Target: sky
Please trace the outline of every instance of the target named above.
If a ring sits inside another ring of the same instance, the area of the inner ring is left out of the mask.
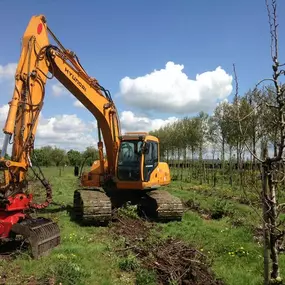
[[[21,49],[21,38],[31,17],[38,14],[45,15],[49,27],[66,48],[75,52],[89,75],[96,78],[105,88],[110,90],[118,110],[123,132],[128,131],[148,131],[153,130],[184,116],[192,116],[201,111],[211,114],[217,103],[223,100],[231,101],[234,93],[233,64],[235,64],[239,83],[239,93],[242,94],[254,86],[261,79],[271,77],[270,36],[266,6],[264,0],[242,0],[238,1],[218,0],[201,0],[197,1],[187,0],[152,0],[137,1],[133,0],[75,1],[31,1],[16,1],[0,0],[0,125],[4,126],[8,108],[7,104],[12,98],[15,70]],[[55,79],[48,81],[46,88],[46,96],[35,141],[36,148],[48,144],[68,149],[84,150],[88,145],[97,145],[96,119]],[[285,8],[284,1],[278,0],[278,10],[280,55],[282,60],[282,50],[284,45],[285,17],[280,17]],[[0,134],[0,144],[4,135]]]

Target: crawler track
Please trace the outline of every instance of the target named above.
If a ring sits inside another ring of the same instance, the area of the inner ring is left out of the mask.
[[[144,215],[151,220],[168,222],[169,221],[181,221],[184,210],[183,204],[180,199],[172,195],[168,192],[164,190],[155,190],[146,194],[141,200],[138,208],[141,215]]]
[[[81,220],[82,223],[87,224],[107,224],[111,220],[112,214],[112,206],[110,198],[103,192],[98,189],[82,189],[74,191],[74,209],[75,215],[77,219]]]

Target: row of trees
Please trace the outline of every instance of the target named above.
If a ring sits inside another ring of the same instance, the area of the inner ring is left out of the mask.
[[[240,162],[244,159],[250,159],[254,162],[256,157],[260,152],[261,146],[265,143],[272,147],[275,156],[277,152],[277,140],[279,129],[277,122],[277,111],[273,108],[268,108],[268,106],[274,106],[274,91],[272,86],[267,86],[259,89],[255,88],[240,96],[236,95],[232,103],[224,101],[217,105],[212,115],[202,112],[193,117],[185,117],[172,123],[170,123],[159,129],[150,133],[160,138],[161,159],[171,163],[171,160],[188,162],[195,159],[212,158],[219,159],[223,161],[227,160]],[[98,150],[94,147],[87,147],[85,151],[81,152],[72,149],[68,151],[58,148],[54,148],[50,146],[47,146],[34,150],[33,161],[42,166],[79,165],[83,160],[87,158],[86,164],[91,164],[93,160],[98,158]],[[250,154],[245,146],[249,146],[252,151]]]
[[[255,87],[239,97],[237,93],[232,103],[224,101],[217,105],[212,115],[202,112],[193,117],[185,117],[150,133],[160,138],[161,148],[161,158],[168,161],[172,160],[187,161],[198,158],[202,159],[206,157],[217,158],[222,161],[235,159],[238,163],[245,159],[255,162],[255,157],[261,153],[260,150],[262,145],[267,144],[270,150],[276,154],[277,150],[277,140],[279,129],[279,125],[275,123],[277,114],[274,108],[268,108],[268,106],[274,106],[273,86],[265,86],[261,88]],[[251,149],[250,153],[247,148]]]
[[[80,166],[84,161],[86,165],[91,165],[94,161],[99,158],[98,151],[95,147],[88,147],[82,152],[77,151],[72,149],[68,151],[60,148],[48,146],[45,146],[37,149],[34,149],[33,154],[31,159],[33,164],[37,164],[37,165],[46,167],[53,166],[62,166],[66,165],[73,166]]]

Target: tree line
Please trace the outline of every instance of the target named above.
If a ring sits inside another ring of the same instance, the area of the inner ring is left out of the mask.
[[[212,115],[202,112],[195,116],[191,117],[185,117],[149,133],[156,136],[160,139],[161,159],[169,162],[174,160],[179,162],[182,161],[200,160],[204,159],[206,154],[208,158],[218,159],[222,162],[227,161],[236,161],[238,164],[245,160],[255,163],[257,156],[261,154],[261,150],[265,144],[276,156],[278,146],[277,139],[280,131],[280,127],[277,123],[277,113],[274,107],[277,104],[274,96],[274,90],[272,86],[264,86],[260,88],[256,87],[248,90],[245,94],[240,95],[236,94],[232,102],[223,101],[217,105]],[[267,107],[272,105],[272,109]]]
[[[47,167],[53,166],[57,166],[57,167],[66,165],[71,166],[79,166],[83,163],[87,165],[91,166],[95,159],[99,159],[98,151],[95,147],[89,146],[85,150],[81,152],[76,150],[71,149],[67,151],[57,147],[46,146],[34,149],[31,158],[32,163],[36,165]]]
[[[186,116],[149,133],[160,138],[160,153],[161,159],[171,164],[175,163],[184,162],[188,163],[195,160],[204,160],[207,153],[207,158],[217,159],[221,162],[230,161],[239,164],[245,159],[255,162],[255,157],[261,153],[261,148],[266,144],[276,155],[278,146],[277,139],[280,132],[280,127],[277,123],[278,119],[278,115],[274,107],[276,103],[273,86],[263,86],[265,87],[251,89],[241,96],[236,95],[232,103],[224,101],[217,105],[212,115],[202,112],[197,115],[192,117]],[[94,147],[88,147],[82,152],[72,149],[67,151],[57,147],[45,146],[33,150],[32,162],[37,163],[41,166],[80,165],[84,159],[89,166],[96,159],[98,159],[98,150]],[[246,148],[249,147],[252,151],[249,153]],[[274,108],[267,108],[271,106]]]

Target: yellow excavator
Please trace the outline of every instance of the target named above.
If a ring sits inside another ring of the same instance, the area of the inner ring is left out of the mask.
[[[121,206],[128,201],[138,205],[138,211],[148,217],[155,220],[181,220],[183,209],[181,200],[158,188],[169,184],[171,180],[168,164],[160,161],[159,139],[144,132],[136,132],[121,134],[118,112],[110,94],[96,79],[89,76],[82,66],[76,54],[64,47],[49,28],[44,15],[35,15],[30,20],[22,39],[22,48],[15,76],[15,85],[12,99],[9,103],[9,110],[4,129],[4,140],[0,160],[0,169],[3,175],[0,184],[0,240],[9,239],[21,235],[27,240],[34,258],[45,254],[60,243],[60,232],[58,224],[51,220],[43,217],[32,218],[28,211],[32,209],[41,209],[47,207],[52,200],[52,189],[42,173],[40,167],[32,164],[31,156],[33,152],[39,116],[43,106],[45,95],[45,87],[47,79],[55,78],[91,112],[97,121],[98,129],[98,140],[99,160],[94,162],[90,170],[82,174],[80,178],[80,188],[74,190],[74,214],[81,221],[95,224],[108,223],[112,218],[112,209]],[[46,189],[46,200],[39,204],[34,202],[33,196],[28,190],[28,184],[27,173],[30,168]],[[11,159],[6,159],[7,147],[10,142],[12,149]],[[49,36],[53,39],[55,44],[50,43]]]

